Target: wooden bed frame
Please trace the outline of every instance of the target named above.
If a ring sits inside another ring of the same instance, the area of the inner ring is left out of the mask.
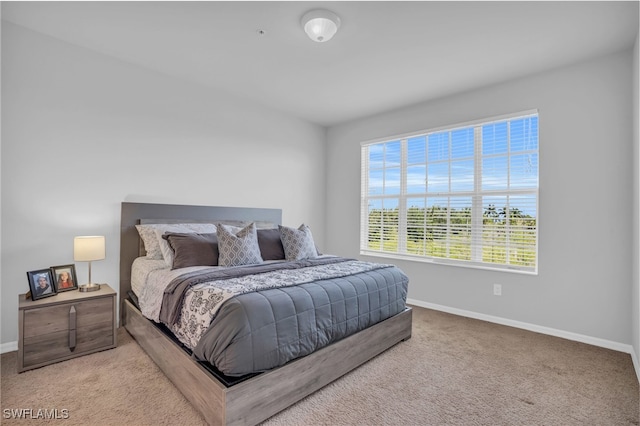
[[[122,324],[165,374],[201,414],[210,425],[253,425],[265,420],[333,381],[398,343],[411,337],[412,312],[409,307],[395,316],[319,350],[305,357],[294,360],[283,366],[257,375],[234,385],[227,387],[151,321],[145,318],[127,296],[131,286],[131,264],[139,254],[140,240],[135,226],[141,219],[149,219],[161,224],[164,219],[168,223],[180,221],[186,222],[245,221],[263,221],[281,224],[281,209],[264,209],[133,203],[123,202],[121,213],[120,305]]]

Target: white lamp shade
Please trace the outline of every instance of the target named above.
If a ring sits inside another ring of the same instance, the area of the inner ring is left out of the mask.
[[[105,259],[105,236],[80,236],[74,238],[74,261],[92,261]]]
[[[327,10],[317,9],[308,12],[303,16],[301,22],[304,30],[311,39],[317,42],[325,42],[331,39],[336,33],[340,25],[340,18],[334,13]]]

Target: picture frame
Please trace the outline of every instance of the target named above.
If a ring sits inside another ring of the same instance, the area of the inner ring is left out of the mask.
[[[77,277],[74,264],[70,264],[68,265],[64,265],[54,266],[50,267],[51,272],[55,283],[55,288],[58,293],[71,290],[77,290],[78,288]]]
[[[51,270],[50,268],[48,269],[44,269],[27,272],[28,281],[32,300],[36,300],[55,295],[57,294]]]

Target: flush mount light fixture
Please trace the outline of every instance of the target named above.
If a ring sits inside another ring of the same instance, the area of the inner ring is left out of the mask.
[[[320,42],[325,42],[331,39],[336,33],[340,26],[340,18],[334,13],[330,11],[322,9],[315,9],[304,14],[301,20],[302,27],[307,34],[313,41]]]

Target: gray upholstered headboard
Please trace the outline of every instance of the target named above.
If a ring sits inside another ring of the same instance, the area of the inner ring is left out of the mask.
[[[231,207],[201,206],[185,205],[139,203],[123,202],[121,208],[120,255],[120,285],[119,291],[121,307],[131,288],[131,267],[134,259],[140,255],[140,237],[134,225],[142,223],[212,222],[252,222],[278,224],[282,223],[282,209]]]

